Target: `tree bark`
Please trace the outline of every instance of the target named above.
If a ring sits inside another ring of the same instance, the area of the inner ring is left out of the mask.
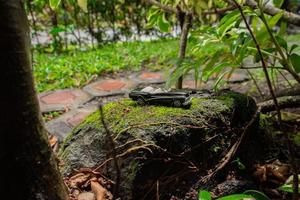
[[[0,187],[1,199],[5,196],[10,195],[9,199],[20,200],[63,200],[67,199],[67,194],[65,186],[60,175],[55,157],[49,145],[48,138],[42,122],[37,96],[34,87],[31,65],[29,31],[27,17],[25,13],[22,0],[0,0],[0,65],[2,68],[0,76],[1,95],[0,102],[1,107],[0,122],[1,135],[0,144],[0,166],[1,176]]]
[[[291,108],[298,108],[300,105],[300,96],[282,96],[277,98],[278,100],[278,105],[280,109]],[[269,101],[265,101],[258,104],[261,108],[261,112],[263,113],[267,113],[273,111],[277,110],[276,109],[275,105],[272,100],[267,100]]]
[[[265,5],[263,9],[264,13],[268,14],[273,16],[283,11],[283,14],[282,19],[283,19],[288,22],[295,25],[300,26],[300,15],[295,14],[291,12],[286,11],[275,7],[267,4],[268,5]],[[253,8],[257,8],[257,2],[256,4],[255,0],[247,0],[245,4]]]

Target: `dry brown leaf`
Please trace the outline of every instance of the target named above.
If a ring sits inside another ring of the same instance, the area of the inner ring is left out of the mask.
[[[267,182],[265,181],[273,182],[277,184],[283,184],[291,172],[290,166],[286,164],[284,164],[277,160],[274,161],[274,162],[267,164],[262,165],[258,164],[255,166],[256,170],[254,174],[254,175],[258,180],[260,182]]]
[[[95,181],[91,181],[91,188],[94,193],[96,197],[96,200],[105,200],[105,197],[107,190],[99,184],[99,183]]]
[[[82,192],[84,193],[80,193],[77,198],[79,200],[95,200],[95,196],[94,193],[90,192]]]
[[[57,144],[58,140],[56,136],[52,135],[49,136],[49,141],[51,148],[55,148],[53,147]]]
[[[90,174],[79,173],[73,176],[69,179],[69,187],[74,188],[76,188],[83,184],[90,178]]]

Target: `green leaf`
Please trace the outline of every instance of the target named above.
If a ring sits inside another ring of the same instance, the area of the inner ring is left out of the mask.
[[[62,0],[49,0],[50,6],[52,9],[56,9],[59,5],[61,1]]]
[[[213,90],[217,90],[217,89],[219,85],[223,80],[224,83],[223,79],[226,74],[230,73],[230,71],[226,71],[222,73],[215,82],[213,86]]]
[[[240,200],[244,198],[250,198],[254,199],[253,198],[251,195],[243,194],[232,194],[234,195],[230,195],[216,199],[219,200]]]
[[[289,51],[290,55],[293,51],[294,50],[300,46],[296,44],[293,44],[290,49],[290,53]]]
[[[157,20],[157,24],[159,28],[160,31],[165,32],[169,32],[170,30],[170,24],[166,19],[164,14],[162,15],[160,15]]]
[[[287,45],[288,47],[286,40],[279,36],[275,36],[276,39],[279,44],[283,49],[287,50]]]
[[[250,195],[256,199],[257,200],[269,200],[271,199],[264,194],[256,190],[248,190],[243,193],[249,195]]]
[[[237,22],[239,22],[240,15],[239,10],[236,10],[228,14],[221,19],[220,24],[218,30],[217,30],[220,36],[223,37],[225,35],[226,31],[230,29],[235,25],[236,25]]]
[[[290,55],[290,59],[295,71],[298,73],[300,72],[300,55],[294,53]]]
[[[282,5],[284,1],[285,0],[273,0],[273,4],[277,7],[280,8]]]
[[[155,9],[157,10],[152,10],[147,17],[148,22],[146,26],[146,28],[152,28],[157,22],[160,15],[159,12],[159,10]]]
[[[49,33],[49,34],[54,35],[58,35],[58,33],[66,31],[64,30],[66,29],[59,27],[55,27],[51,29]]]
[[[287,22],[285,21],[281,21],[280,24],[280,28],[278,34],[278,35],[283,36],[285,35],[287,28]]]
[[[256,37],[260,44],[265,44],[269,42],[270,41],[269,39],[270,37],[268,32],[265,26],[262,26],[261,29],[256,30]],[[273,28],[282,16],[283,14],[283,12],[280,12],[274,16],[270,18],[265,17],[267,18],[267,22],[271,30]]]
[[[229,67],[233,67],[229,64],[231,63],[224,62],[226,63],[222,63],[217,65],[212,68],[214,69],[209,70],[204,76],[203,74],[203,78],[206,82],[213,74],[218,73],[224,69],[225,68],[231,66]]]
[[[238,9],[235,10],[226,15],[221,19],[220,24],[221,26],[223,24],[231,18],[237,15],[239,16],[240,13]]]
[[[290,176],[286,181],[284,185],[283,185],[278,188],[279,190],[291,193],[293,193],[293,176]],[[300,187],[300,182],[299,184],[298,191],[300,191],[299,189]],[[298,178],[300,178],[300,174],[298,174]]]
[[[284,12],[282,12],[284,11],[280,12],[272,17],[270,17],[272,18],[268,20],[269,27],[272,29],[281,18],[282,17]]]
[[[88,12],[87,5],[87,0],[77,0],[78,5],[84,12]]]
[[[150,22],[155,15],[157,19],[157,13],[158,15],[159,11],[160,10],[151,8],[148,13],[147,18],[148,22],[149,20]]]
[[[278,188],[278,189],[285,192],[293,193],[293,188],[291,184],[285,184],[281,186]]]
[[[211,195],[208,191],[202,190],[199,192],[198,200],[211,200]]]
[[[198,0],[197,5],[198,6],[202,9],[208,9],[209,8],[207,0]]]

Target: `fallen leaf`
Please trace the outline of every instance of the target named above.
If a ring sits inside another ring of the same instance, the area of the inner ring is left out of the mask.
[[[90,192],[82,192],[84,193],[80,193],[77,198],[79,200],[95,200],[95,196],[94,193]]]
[[[49,136],[49,141],[51,148],[55,148],[53,147],[57,144],[58,140],[56,136],[52,135]]]
[[[83,184],[90,178],[90,174],[79,173],[73,176],[69,179],[69,187],[74,188],[76,188]]]
[[[104,187],[102,187],[99,183],[95,181],[91,181],[91,188],[94,193],[96,197],[96,200],[105,200],[105,195],[107,191]]]

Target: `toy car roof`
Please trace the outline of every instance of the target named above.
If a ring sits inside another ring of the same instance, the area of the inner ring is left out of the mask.
[[[155,88],[150,86],[146,86],[148,87],[140,88],[136,89],[130,92],[130,94],[142,94],[161,95],[166,94],[171,95],[169,94],[176,95],[184,95],[184,96],[192,94],[192,92],[190,91],[182,91],[160,88]]]

